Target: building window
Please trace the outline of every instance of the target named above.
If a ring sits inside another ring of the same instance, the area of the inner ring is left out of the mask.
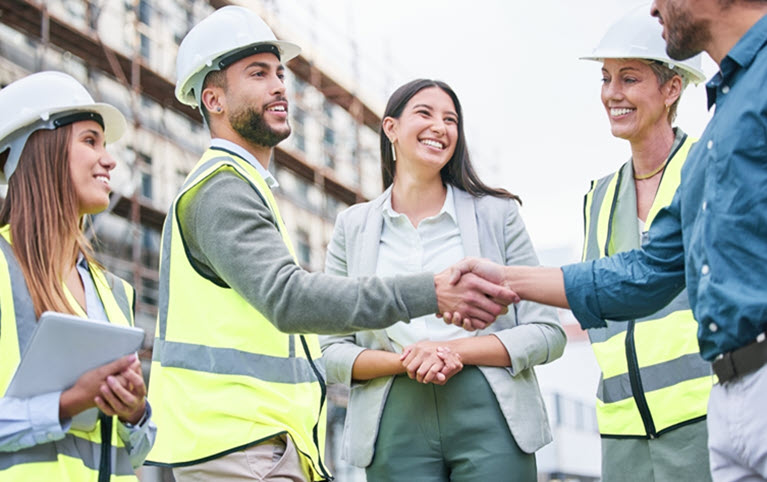
[[[159,301],[159,283],[155,280],[145,277],[141,277],[141,289],[140,300],[142,303],[154,306],[157,306]]]
[[[299,151],[304,152],[306,151],[305,138],[305,122],[306,114],[301,108],[295,108],[293,116],[293,126],[292,132],[296,147]]]
[[[336,168],[335,167],[335,132],[331,127],[325,126],[324,130],[323,143],[325,155],[325,161],[326,165],[332,169]]]
[[[137,153],[136,160],[136,166],[140,173],[140,179],[141,183],[140,188],[140,196],[148,200],[153,200],[153,186],[151,169],[152,161],[151,157],[142,153]]]
[[[309,266],[311,262],[311,246],[309,240],[309,236],[307,232],[301,229],[297,230],[296,243],[296,254],[298,258],[299,262],[302,266]]]
[[[147,0],[140,0],[138,8],[138,21],[148,27],[150,26],[151,12],[151,6]],[[151,43],[149,37],[142,33],[140,33],[140,55],[146,59],[150,59]]]

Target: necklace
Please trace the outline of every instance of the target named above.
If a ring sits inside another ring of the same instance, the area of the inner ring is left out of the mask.
[[[649,173],[642,175],[637,175],[635,171],[634,176],[633,176],[635,180],[645,180],[653,177],[663,170],[666,167],[668,160],[665,160],[660,166]]]

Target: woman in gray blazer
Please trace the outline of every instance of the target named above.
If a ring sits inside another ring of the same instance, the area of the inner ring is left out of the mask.
[[[328,382],[342,383],[352,387],[343,436],[343,457],[353,465],[366,468],[368,481],[417,481],[537,480],[534,452],[552,439],[533,366],[551,361],[562,355],[566,339],[553,309],[523,301],[483,331],[470,332],[442,322],[434,316],[419,317],[382,330],[359,332],[350,335],[321,337]],[[381,127],[381,150],[384,193],[375,200],[350,207],[339,215],[327,255],[326,272],[346,276],[385,276],[443,269],[466,256],[477,256],[508,265],[538,265],[537,258],[518,211],[517,197],[502,189],[490,188],[481,182],[472,167],[464,137],[461,106],[453,90],[441,81],[415,80],[399,88],[388,101]]]

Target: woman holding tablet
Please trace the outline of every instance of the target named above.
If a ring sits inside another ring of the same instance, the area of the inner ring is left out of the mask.
[[[8,187],[0,214],[0,392],[4,395],[40,315],[47,310],[123,325],[133,325],[133,290],[127,283],[108,273],[94,260],[92,248],[82,232],[84,216],[102,211],[108,206],[110,173],[116,162],[105,150],[105,144],[119,139],[125,129],[125,118],[111,105],[95,103],[85,88],[70,76],[57,72],[42,72],[20,79],[0,91],[0,112],[6,113],[0,121],[0,162]],[[156,428],[149,418],[151,412],[145,398],[146,390],[136,355],[130,355],[86,373],[70,389],[23,398],[0,397],[0,480],[75,480],[79,481],[136,480],[134,470],[141,465],[154,440]]]

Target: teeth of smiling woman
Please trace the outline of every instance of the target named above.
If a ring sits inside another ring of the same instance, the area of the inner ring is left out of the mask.
[[[445,148],[443,144],[439,142],[431,140],[422,140],[421,142],[426,145],[437,148],[441,149]]]
[[[105,176],[96,176],[96,179],[101,182],[107,185],[109,184],[109,179]]]
[[[615,116],[619,116],[627,114],[634,111],[634,109],[622,108],[614,108],[610,110],[611,115]]]

